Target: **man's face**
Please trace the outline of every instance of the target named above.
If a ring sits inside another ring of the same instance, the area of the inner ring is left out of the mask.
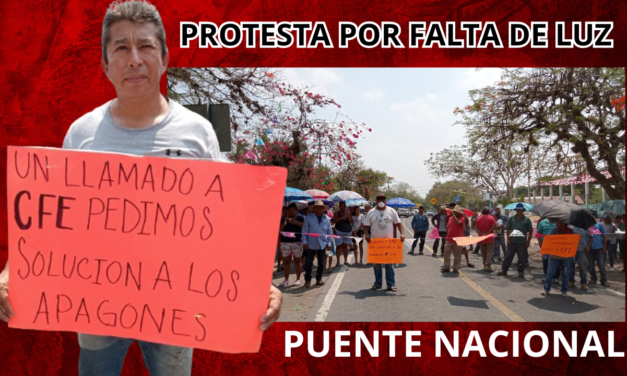
[[[345,203],[341,203],[339,206],[339,210],[343,212],[346,210],[346,205]]]
[[[365,212],[367,213],[371,210],[371,206],[370,205],[366,205],[365,208]]]
[[[501,213],[500,208],[496,208],[495,211],[499,216]]]
[[[118,97],[135,99],[147,97],[159,92],[159,85],[162,74],[166,71],[169,58],[168,52],[162,60],[161,45],[157,38],[155,25],[150,22],[136,23],[126,20],[113,23],[110,30],[110,40],[106,46],[107,62],[102,57],[101,64],[106,75],[115,87]]]
[[[287,209],[287,214],[289,218],[295,218],[297,214],[297,212],[296,208],[291,207]]]
[[[440,211],[441,214],[446,214],[446,209],[445,208],[441,208]]]
[[[565,223],[560,221],[556,221],[556,228],[560,231],[564,231],[567,227],[568,225]]]
[[[359,216],[360,214],[360,207],[356,207],[354,212],[355,214],[355,216]]]
[[[525,214],[523,214],[525,210],[523,209],[516,209],[515,212],[516,210],[516,215],[519,217],[521,217]]]
[[[421,206],[418,210],[419,215],[422,216],[424,214],[424,210]]]
[[[383,198],[376,200],[378,210],[379,209],[384,209],[386,205],[386,199],[381,199]],[[380,204],[380,203],[383,203],[382,208]]]
[[[323,206],[315,206],[314,209],[315,213],[317,216],[321,216],[323,212],[324,208]]]
[[[611,224],[611,218],[605,218],[604,221],[605,224]]]

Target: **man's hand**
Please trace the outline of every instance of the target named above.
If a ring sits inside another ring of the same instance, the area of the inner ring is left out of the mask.
[[[589,247],[591,246],[587,246],[584,251],[586,252],[584,253],[589,253],[591,248]]]
[[[368,233],[365,237],[366,242],[369,243],[371,239],[371,238],[369,234]]]
[[[507,240],[507,246],[511,246],[512,245],[511,240],[509,237]]]
[[[526,244],[525,248],[529,248],[530,244],[530,241],[527,241]]]
[[[405,235],[403,234],[401,234],[400,239],[401,241],[405,241]]]
[[[602,249],[602,253],[604,256],[607,252],[607,251],[605,247],[603,248]]]
[[[8,299],[9,287],[9,277],[8,265],[0,274],[0,319],[6,322],[8,322],[11,317],[13,317],[14,313]]]
[[[268,308],[265,314],[261,317],[260,322],[260,330],[264,331],[270,327],[279,317],[283,298],[281,292],[273,285],[271,285],[269,297]]]
[[[306,251],[308,250],[308,244],[303,244],[303,250]]]

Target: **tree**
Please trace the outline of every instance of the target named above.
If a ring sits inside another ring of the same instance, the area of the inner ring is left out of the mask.
[[[426,198],[429,202],[434,197],[437,201],[436,207],[439,205],[445,205],[453,201],[455,196],[454,192],[458,193],[463,192],[467,200],[475,204],[478,202],[481,203],[483,202],[480,191],[475,187],[463,181],[457,180],[451,180],[446,182],[435,182],[433,186],[427,194]]]
[[[407,199],[415,203],[424,203],[424,198],[420,195],[416,189],[409,184],[405,182],[395,182],[388,191],[386,186],[383,192],[389,199],[399,197]]]
[[[510,143],[512,139],[523,138],[526,153],[530,147],[538,147],[544,144],[550,145],[547,153],[555,162],[546,166],[550,168],[563,167],[562,161],[572,152],[581,155],[588,173],[598,181],[613,200],[625,198],[625,179],[622,174],[625,164],[625,112],[620,96],[624,96],[625,73],[623,68],[541,68],[505,70],[501,81],[496,85],[470,91],[472,104],[454,111],[464,118],[457,123],[465,125],[471,134],[490,139],[492,143]],[[611,179],[602,174],[605,169],[612,175]]]

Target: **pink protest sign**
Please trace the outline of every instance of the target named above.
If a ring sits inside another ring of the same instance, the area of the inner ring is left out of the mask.
[[[429,239],[439,239],[442,237],[440,237],[438,229],[436,229],[434,228],[430,234],[428,238]]]
[[[195,160],[145,157],[43,148],[8,147],[9,248],[11,289],[9,298],[16,314],[8,325],[13,328],[68,331],[128,338],[233,353],[258,351],[262,335],[258,322],[267,309],[280,212],[267,209],[281,207],[286,179],[286,169]],[[244,258],[232,256],[251,247],[250,239],[254,239],[255,251]],[[248,224],[247,236],[241,236],[233,222]],[[251,212],[263,212],[264,216],[249,216]]]

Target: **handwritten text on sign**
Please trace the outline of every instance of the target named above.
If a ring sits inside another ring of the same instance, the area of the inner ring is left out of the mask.
[[[576,255],[580,235],[576,234],[560,235],[546,235],[544,238],[541,249],[541,254],[553,255],[566,258],[575,257]]]
[[[11,291],[10,299],[16,313],[9,326],[17,328],[70,331],[100,335],[108,335],[227,352],[258,352],[261,339],[259,320],[267,307],[280,213],[267,209],[281,206],[287,170],[196,160],[142,157],[41,148],[8,147],[9,250]],[[254,241],[255,251],[243,258],[235,256],[251,247],[250,241]],[[247,223],[247,237],[237,234],[241,223]],[[248,213],[265,213],[257,217]]]
[[[378,238],[376,239],[372,239],[367,245],[367,263],[382,264],[398,264],[402,263],[403,251],[403,243],[400,239],[394,238]]]

